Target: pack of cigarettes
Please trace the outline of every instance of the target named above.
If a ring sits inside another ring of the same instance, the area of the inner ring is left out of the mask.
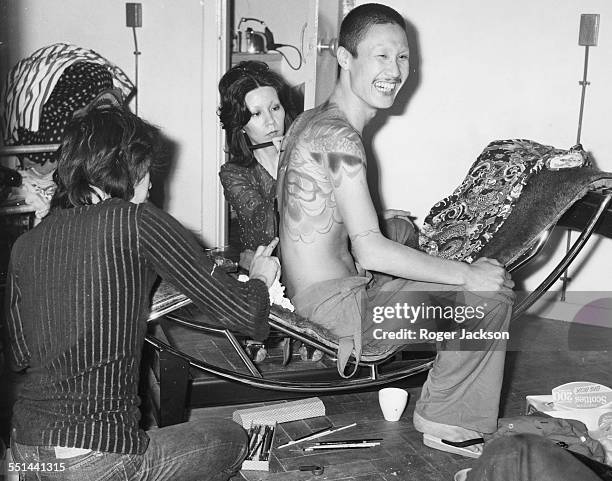
[[[253,422],[248,430],[248,453],[242,465],[242,470],[250,470],[269,471],[269,464],[270,456],[276,432],[277,422],[267,422]]]

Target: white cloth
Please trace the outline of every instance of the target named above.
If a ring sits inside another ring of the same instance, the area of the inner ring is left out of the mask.
[[[71,458],[91,452],[91,449],[76,448],[58,447],[54,447],[56,459],[66,459]]]
[[[276,304],[287,309],[292,312],[296,309],[291,302],[284,294],[285,290],[285,286],[282,285],[277,278],[269,289],[270,305]],[[248,276],[244,274],[240,274],[238,278],[239,282],[245,282],[249,280]]]
[[[36,209],[35,213],[36,219],[41,219],[47,215],[50,209],[51,200],[56,190],[57,186],[53,180],[53,171],[46,174],[40,174],[33,168],[22,170],[18,170],[22,177],[22,186],[13,189],[16,196],[25,198],[26,204],[31,205]]]

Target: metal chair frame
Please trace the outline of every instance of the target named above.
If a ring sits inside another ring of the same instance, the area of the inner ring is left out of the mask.
[[[166,315],[165,319],[177,324],[207,333],[222,334],[232,346],[250,374],[243,374],[217,366],[195,358],[150,334],[146,336],[146,342],[157,350],[166,351],[182,359],[192,367],[223,378],[232,381],[240,382],[252,387],[282,391],[305,393],[330,393],[388,384],[428,370],[433,362],[433,358],[424,359],[420,364],[401,368],[396,371],[385,373],[380,373],[379,366],[394,357],[397,353],[377,362],[367,361],[360,361],[359,366],[368,368],[368,376],[334,380],[329,382],[313,382],[308,384],[270,379],[266,379],[247,355],[240,342],[232,332],[226,329],[221,329],[186,320],[172,315]],[[320,342],[301,333],[292,330],[280,323],[277,316],[273,314],[269,318],[269,322],[272,327],[285,334],[323,351],[330,356],[335,356],[336,352]]]
[[[384,374],[380,372],[379,366],[389,360],[389,357],[376,362],[370,361],[359,361],[359,366],[367,368],[369,376],[325,382],[300,383],[265,379],[248,356],[237,338],[228,329],[220,329],[181,319],[166,312],[160,312],[155,317],[166,315],[166,319],[203,332],[222,334],[226,337],[244,364],[250,374],[243,374],[204,362],[186,354],[152,335],[146,335],[146,342],[158,351],[164,351],[181,359],[192,368],[199,369],[219,377],[258,388],[305,393],[337,392],[392,383],[426,371],[433,365],[433,358],[425,359],[421,364],[401,368]],[[553,270],[529,296],[521,301],[514,307],[512,320],[517,319],[539,299],[562,275],[584,247],[610,204],[612,197],[612,189],[600,189],[597,193],[601,195],[599,205],[579,236],[563,258]],[[335,356],[336,352],[317,340],[287,327],[275,313],[270,313],[269,320],[271,327],[293,338],[301,341],[331,356]],[[519,258],[507,266],[509,272],[513,272],[524,266],[539,254],[547,242],[554,227],[550,227],[542,233],[536,242]],[[58,148],[60,144],[7,146],[0,148],[0,156],[6,156],[53,151]],[[190,301],[186,299],[181,303],[174,305],[172,309],[187,305]]]
[[[528,309],[560,278],[584,247],[594,232],[611,202],[612,196],[612,189],[601,189],[594,192],[600,195],[600,199],[599,204],[594,213],[587,223],[579,236],[568,250],[565,255],[552,271],[539,285],[530,295],[514,306],[512,320],[519,318]],[[552,227],[543,232],[541,236],[531,249],[522,257],[515,261],[508,267],[508,271],[512,272],[523,266],[541,252],[549,238],[552,231]]]
[[[422,364],[405,368],[385,374],[380,373],[379,366],[390,359],[388,358],[376,362],[360,360],[359,366],[368,368],[369,376],[360,378],[340,379],[329,382],[298,383],[265,379],[247,355],[237,338],[229,330],[212,328],[201,324],[166,315],[166,319],[191,328],[206,332],[222,333],[232,345],[250,373],[246,375],[218,367],[194,358],[151,335],[147,336],[146,341],[157,349],[167,351],[181,358],[192,367],[232,381],[240,382],[253,387],[283,391],[306,392],[339,392],[363,387],[376,386],[392,383],[428,370],[433,365],[433,358],[424,360]],[[530,295],[515,305],[512,320],[517,319],[539,299],[560,277],[583,248],[594,232],[598,223],[608,207],[612,198],[612,189],[597,191],[602,196],[599,205],[581,233],[563,258],[553,270]],[[331,356],[336,356],[335,351],[319,341],[303,333],[288,327],[281,320],[278,314],[271,312],[269,319],[270,326],[286,335],[324,352]],[[553,226],[542,232],[534,244],[528,248],[524,254],[507,266],[508,272],[513,272],[524,266],[540,253],[549,240]],[[351,358],[350,362],[355,364],[355,359]]]

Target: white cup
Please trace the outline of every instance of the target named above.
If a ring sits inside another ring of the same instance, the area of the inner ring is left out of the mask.
[[[465,468],[455,473],[454,477],[454,481],[466,481],[467,479],[468,472],[473,468]]]
[[[399,420],[406,406],[408,399],[408,394],[406,390],[398,388],[384,388],[379,391],[379,403],[384,417],[386,421],[391,421],[395,422]]]

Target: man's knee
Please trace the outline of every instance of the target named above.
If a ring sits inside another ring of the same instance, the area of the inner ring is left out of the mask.
[[[471,307],[474,314],[465,320],[461,327],[468,329],[482,329],[493,332],[507,331],[509,324],[514,298],[514,294],[510,289],[499,292],[489,293],[465,293],[465,304]]]
[[[238,423],[224,419],[206,419],[199,423],[199,428],[206,438],[220,440],[238,445],[243,444],[246,446],[248,439],[245,430]]]
[[[240,469],[240,467],[247,454],[248,437],[244,429],[238,424],[232,421],[223,419],[207,419],[199,422],[199,430],[201,435],[199,441],[207,450],[209,455],[213,455],[212,462],[216,458],[225,460],[225,469],[229,472],[234,472]]]
[[[165,445],[172,444],[175,450],[190,449],[208,453],[214,457],[218,456],[223,457],[230,463],[241,462],[246,454],[246,448],[248,440],[245,430],[238,424],[228,419],[209,418],[170,426],[151,433],[149,437],[154,437],[156,445]]]

